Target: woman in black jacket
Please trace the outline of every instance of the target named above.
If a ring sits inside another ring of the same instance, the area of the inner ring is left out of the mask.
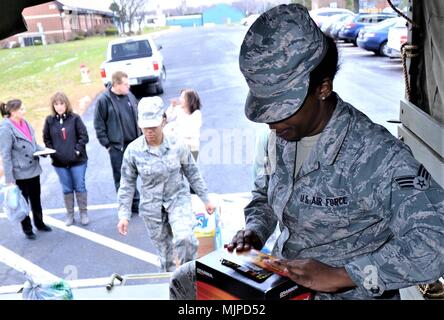
[[[87,130],[79,115],[74,113],[70,102],[66,95],[61,92],[57,92],[51,99],[51,106],[52,114],[46,118],[43,133],[44,143],[49,148],[55,149],[57,152],[51,155],[53,165],[61,183],[63,191],[65,205],[67,212],[65,223],[68,226],[74,224],[74,192],[75,194],[80,214],[81,224],[85,225],[89,223],[89,219],[87,213],[87,192],[85,184],[85,174],[87,166],[87,155],[85,146],[89,140]]]

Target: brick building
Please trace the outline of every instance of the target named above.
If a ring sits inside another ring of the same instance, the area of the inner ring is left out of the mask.
[[[389,6],[386,0],[360,0],[360,12],[373,13],[379,13],[383,11],[384,9],[389,8]]]
[[[21,33],[0,41],[1,47],[24,46],[32,45],[36,43],[43,43],[43,44],[67,41],[73,38],[78,34],[82,34],[94,31],[96,29],[113,23],[113,12],[106,8],[103,3],[96,3],[100,1],[82,0],[66,0],[62,1],[52,1],[32,7],[25,8],[22,13],[27,25],[28,31]]]

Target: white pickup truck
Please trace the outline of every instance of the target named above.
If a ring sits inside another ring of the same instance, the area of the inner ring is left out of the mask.
[[[115,40],[109,42],[107,52],[107,59],[102,63],[100,68],[102,81],[106,87],[111,81],[112,74],[117,71],[123,71],[127,73],[130,86],[147,86],[149,89],[153,87],[158,94],[163,94],[163,83],[166,79],[166,71],[163,60],[163,56],[159,51],[163,46],[157,46],[151,37],[146,35],[141,36],[127,37]]]

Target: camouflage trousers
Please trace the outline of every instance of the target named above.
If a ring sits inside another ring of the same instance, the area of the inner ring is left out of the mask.
[[[157,214],[142,214],[143,219],[147,230],[154,245],[158,251],[160,263],[161,272],[170,272],[176,269],[175,253],[180,265],[197,258],[198,241],[195,236],[193,230],[195,222],[195,217],[192,211],[190,200],[189,203],[184,203],[180,206],[173,206],[169,208],[169,212],[162,210],[161,215]]]
[[[173,273],[171,278],[169,287],[170,293],[170,300],[196,300],[196,269],[195,261],[191,261],[181,266]]]

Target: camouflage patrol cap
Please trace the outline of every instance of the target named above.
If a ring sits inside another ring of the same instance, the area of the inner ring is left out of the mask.
[[[163,104],[163,100],[157,96],[152,97],[148,97],[142,98],[138,104],[138,124],[140,128],[152,128],[160,126],[162,123],[164,111]]]
[[[302,106],[308,92],[310,73],[323,59],[327,50],[327,44],[326,37],[311,18],[306,8],[298,4],[288,4],[275,7],[264,13],[252,24],[243,41],[240,52],[239,65],[249,87],[249,92],[245,105],[245,113],[247,118],[255,122],[268,123],[281,121],[293,115]]]

